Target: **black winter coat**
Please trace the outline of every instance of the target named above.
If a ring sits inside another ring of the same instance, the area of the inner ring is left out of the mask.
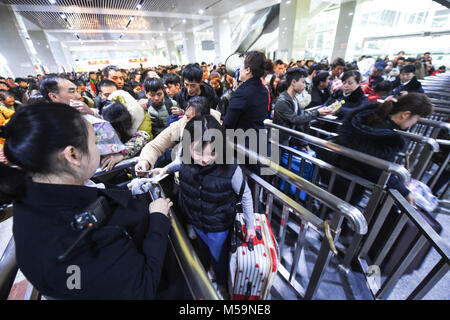
[[[404,85],[399,82],[398,81],[398,86],[394,87],[393,91],[393,95],[396,97],[399,96],[402,91],[406,91],[409,93],[413,92],[420,93],[424,93],[424,91],[420,82],[419,82],[415,76],[405,85]]]
[[[215,90],[210,85],[206,83],[202,83],[200,87],[201,88],[201,92],[200,96],[205,97],[209,103],[209,107],[213,109],[216,109],[219,101],[219,97],[217,97]],[[184,86],[180,91],[174,98],[174,99],[178,104],[178,105],[181,109],[186,110],[187,106],[187,102],[193,97],[189,96],[188,91]]]
[[[328,89],[329,88],[325,88],[323,93],[317,86],[312,86],[310,93],[311,95],[311,101],[307,108],[309,108],[325,104],[325,103],[330,97],[330,93]]]
[[[251,78],[243,83],[232,95],[228,107],[223,124],[226,129],[242,129],[245,131],[251,128],[258,130],[264,128],[264,121],[267,117],[269,104],[269,91],[262,83],[261,79]]]
[[[148,203],[134,199],[128,190],[116,189],[100,189],[82,186],[42,184],[27,182],[26,195],[22,200],[14,203],[14,220],[13,231],[16,247],[16,254],[19,267],[27,279],[44,295],[59,299],[151,299],[156,297],[166,255],[168,233],[170,229],[170,220],[160,213],[148,214]],[[65,262],[58,262],[57,257],[65,252],[80,235],[69,226],[75,215],[81,213],[101,195],[105,196],[111,205],[112,215],[105,225],[92,232],[80,242]],[[69,289],[67,283],[71,274],[67,273],[69,266],[78,266],[80,271],[81,289]]]
[[[337,91],[326,101],[325,105],[330,105],[336,101],[344,100],[345,103],[336,115],[338,118],[342,119],[346,117],[346,115],[356,109],[359,109],[366,106],[370,104],[369,100],[368,100],[360,86],[348,96],[346,98],[342,90]]]
[[[373,104],[365,108],[354,111],[348,115],[339,131],[339,135],[335,141],[338,144],[390,162],[394,161],[397,154],[404,151],[408,144],[403,137],[394,131],[394,129],[401,129],[393,121],[389,120],[382,124],[375,127],[372,127],[365,124],[366,118],[376,110],[377,105]],[[370,181],[376,182],[381,174],[381,171],[369,165],[348,158],[338,157],[337,166],[364,178]],[[406,197],[409,193],[404,184],[399,181],[398,178],[392,175],[388,182],[388,186],[397,190]]]
[[[214,165],[203,167],[196,165],[183,165],[180,170],[180,180],[179,207],[183,210],[187,217],[189,222],[204,232],[221,232],[230,229],[233,224],[235,216],[235,206],[237,201],[237,197],[232,186],[232,178],[237,168],[237,165]]]

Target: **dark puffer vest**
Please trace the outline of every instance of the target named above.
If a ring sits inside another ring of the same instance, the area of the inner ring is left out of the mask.
[[[179,207],[183,210],[187,217],[189,222],[199,229],[205,232],[221,232],[231,228],[235,217],[235,207],[237,200],[237,196],[232,187],[232,178],[237,168],[237,165],[214,165],[205,167],[201,167],[197,165],[182,165],[180,171],[180,182]]]

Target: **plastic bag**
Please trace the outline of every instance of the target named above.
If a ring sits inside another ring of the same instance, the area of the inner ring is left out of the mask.
[[[97,137],[97,146],[100,152],[100,155],[103,156],[123,151],[126,147],[121,141],[119,137],[112,126],[109,122],[99,118],[89,115],[85,115],[85,118],[93,125],[94,131]]]
[[[405,186],[411,191],[412,195],[415,199],[416,205],[424,210],[428,212],[432,212],[439,206],[439,201],[437,197],[433,195],[431,189],[427,185],[422,182],[415,179],[411,179],[411,182]]]

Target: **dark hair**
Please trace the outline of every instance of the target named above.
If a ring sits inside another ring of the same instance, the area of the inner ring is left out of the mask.
[[[120,102],[112,101],[107,101],[103,106],[101,113],[103,119],[111,123],[111,124],[119,136],[122,142],[124,143],[131,139],[131,137],[128,133],[128,131],[132,126],[132,120],[131,115],[125,106],[123,106]]]
[[[46,174],[68,172],[67,165],[57,160],[56,154],[69,145],[79,149],[84,153],[88,154],[88,131],[87,122],[77,110],[64,104],[41,102],[21,108],[13,115],[10,122],[0,129],[0,136],[5,138],[4,153],[9,163],[21,169],[17,169],[0,163],[0,174],[2,178],[0,184],[0,194],[10,201],[20,199],[24,191],[25,179],[33,174]]]
[[[167,76],[165,76],[163,80],[165,85],[169,85],[169,84],[173,85],[180,84],[181,86],[181,80],[179,76],[171,73],[172,74],[167,74]]]
[[[390,100],[383,103],[379,105],[375,112],[368,117],[365,124],[372,126],[383,123],[388,120],[390,116],[400,112],[406,111],[410,111],[412,115],[420,115],[420,117],[426,117],[430,115],[433,111],[433,106],[429,98],[425,94],[415,93],[409,93],[406,95],[404,95],[397,98],[397,102]]]
[[[104,78],[108,78],[111,71],[117,71],[121,72],[121,71],[118,67],[113,65],[108,65],[110,66],[105,67],[102,73]]]
[[[210,107],[208,102],[206,98],[202,96],[197,96],[188,100],[186,109],[190,108],[194,108],[195,110],[195,115],[198,116],[205,115],[209,115],[210,113]]]
[[[274,84],[274,83],[277,78],[279,78],[281,82],[281,77],[282,79],[281,75],[274,73],[276,74],[273,74],[270,80],[269,84],[272,89]]]
[[[214,143],[216,138],[222,138],[223,155],[225,156],[226,142],[226,137],[224,128],[220,124],[214,117],[209,114],[205,115],[197,116],[192,119],[186,125],[184,130],[190,134],[183,134],[183,139],[189,137],[190,144],[197,142],[202,142],[202,149],[209,143]],[[210,135],[208,134],[208,130],[218,130],[221,132],[221,136],[218,137],[212,134]],[[201,123],[201,135],[199,135],[194,133],[199,126]]]
[[[296,68],[292,68],[287,70],[286,73],[286,78],[288,86],[290,86],[292,82],[292,80],[298,81],[300,78],[304,78],[308,77],[308,75],[307,71],[301,68],[297,67]]]
[[[322,71],[317,72],[314,76],[312,80],[313,86],[317,87],[320,83],[321,82],[326,82],[326,80],[330,77],[329,72],[321,70]]]
[[[244,66],[250,68],[252,74],[254,78],[259,78],[263,77],[267,74],[273,72],[274,65],[270,60],[265,57],[264,53],[257,51],[251,51],[246,53],[244,62]]]
[[[407,66],[403,66],[400,70],[400,73],[415,73],[416,71],[416,67],[413,65],[405,65]]]
[[[332,63],[331,64],[331,68],[333,69],[337,67],[338,66],[346,67],[344,66],[346,66],[345,61],[341,58],[337,57],[339,58],[334,59]]]
[[[97,88],[99,92],[103,90],[101,89],[104,87],[114,87],[118,88],[116,83],[114,81],[110,80],[102,80],[97,84]]]
[[[308,74],[311,75],[312,75],[312,74],[315,70],[316,72],[319,71],[319,64],[314,63],[314,64],[311,65],[308,69]]]
[[[49,93],[59,93],[59,89],[58,84],[59,81],[65,79],[57,75],[52,74],[54,75],[50,75],[43,78],[40,84],[40,88],[39,89],[42,95],[48,102],[52,102],[50,98],[49,97]]]
[[[279,59],[275,61],[275,65],[284,65],[284,62],[281,60]]]
[[[9,91],[1,91],[0,94],[0,98],[1,100],[5,100],[7,96],[8,97],[15,97],[13,93]]]
[[[146,93],[153,92],[157,92],[158,90],[162,90],[164,93],[164,87],[163,83],[160,79],[156,78],[146,78],[144,82],[144,88],[146,92]]]
[[[392,89],[393,85],[391,81],[385,80],[383,80],[374,86],[374,91],[377,92],[385,92],[389,93]]]
[[[353,77],[357,83],[360,83],[361,79],[361,75],[360,72],[353,70],[348,71],[344,72],[342,78],[341,77],[342,82],[346,81],[348,78]]]
[[[40,94],[35,94],[30,96],[26,104],[27,105],[35,104],[36,103],[45,103],[46,101],[44,97]]]
[[[183,79],[186,80],[194,82],[201,83],[203,78],[203,72],[201,68],[193,64],[190,64],[186,66],[187,67],[183,70],[182,75]]]
[[[407,60],[403,57],[398,57],[397,62],[400,60],[406,61]]]

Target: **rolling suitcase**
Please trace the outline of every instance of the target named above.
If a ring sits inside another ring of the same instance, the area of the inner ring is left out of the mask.
[[[237,212],[231,243],[230,274],[229,281],[230,295],[233,300],[263,300],[267,299],[275,277],[278,267],[279,249],[266,215],[264,214],[255,214],[255,220],[256,237],[252,238],[248,243],[244,242],[247,230],[246,229],[243,214]]]

